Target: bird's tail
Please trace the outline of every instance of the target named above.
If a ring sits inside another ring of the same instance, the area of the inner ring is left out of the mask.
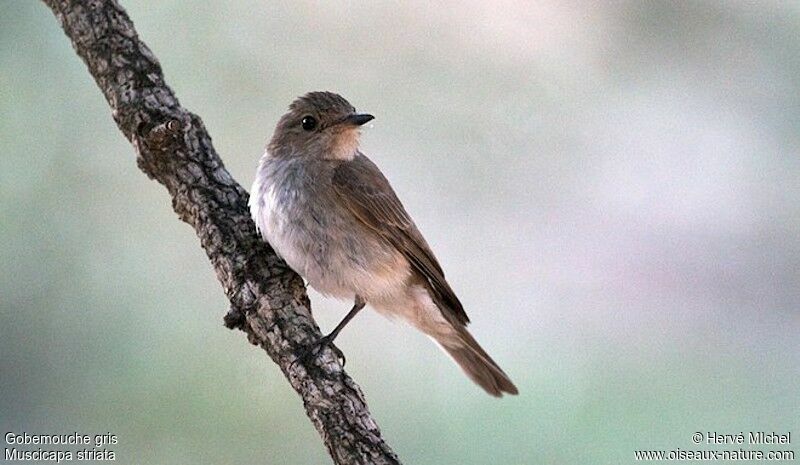
[[[505,373],[483,349],[464,327],[455,328],[456,338],[452,334],[447,337],[438,338],[434,336],[436,341],[453,359],[471,379],[488,393],[499,398],[505,393],[514,395],[518,394],[517,388]]]

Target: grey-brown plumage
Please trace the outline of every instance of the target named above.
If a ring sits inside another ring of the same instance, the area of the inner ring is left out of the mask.
[[[341,96],[327,92],[312,92],[296,100],[281,119],[262,159],[252,188],[250,204],[253,218],[263,236],[287,263],[321,293],[356,302],[354,308],[326,341],[332,340],[345,324],[367,303],[384,315],[403,319],[433,338],[457,362],[470,378],[492,395],[517,394],[516,388],[507,376],[466,330],[469,320],[461,303],[448,283],[434,254],[381,172],[358,148],[359,126],[373,118],[369,115],[361,115]]]

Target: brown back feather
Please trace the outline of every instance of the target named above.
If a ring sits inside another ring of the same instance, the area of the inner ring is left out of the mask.
[[[406,257],[412,266],[424,279],[431,293],[432,298],[449,322],[455,326],[465,326],[469,321],[461,303],[445,279],[443,271],[427,243],[395,194],[388,181],[376,166],[365,156],[359,153],[353,160],[342,162],[335,170],[333,177],[333,186],[345,206],[364,224],[384,238]]]

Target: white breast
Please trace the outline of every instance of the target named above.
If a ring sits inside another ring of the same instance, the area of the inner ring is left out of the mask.
[[[252,187],[249,203],[252,217],[256,225],[257,229],[278,255],[286,261],[289,266],[297,272],[304,276],[306,266],[304,255],[297,249],[296,244],[292,237],[292,229],[287,211],[291,205],[279,203],[277,190],[280,186],[264,184],[267,180],[258,175]],[[283,197],[290,200],[296,193],[288,192]]]
[[[249,204],[252,217],[261,235],[290,267],[308,281],[310,285],[323,294],[350,300],[357,293],[369,301],[379,299],[402,292],[410,272],[410,267],[406,259],[390,245],[375,237],[344,209],[338,209],[330,203],[330,195],[320,193],[319,185],[303,184],[304,180],[317,179],[299,174],[298,167],[290,162],[262,159],[251,193]],[[318,221],[323,215],[327,217],[324,222]]]

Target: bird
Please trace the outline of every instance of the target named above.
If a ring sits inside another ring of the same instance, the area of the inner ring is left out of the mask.
[[[350,320],[368,304],[377,312],[390,318],[403,320],[434,340],[461,368],[469,378],[491,395],[518,394],[518,390],[508,376],[477,342],[467,329],[469,319],[462,304],[446,280],[440,263],[380,169],[359,149],[360,127],[374,119],[372,115],[358,112],[345,98],[333,92],[314,91],[297,98],[279,120],[258,166],[248,202],[252,218],[260,235],[287,264],[322,295],[353,302],[353,307],[331,333],[318,340],[317,347],[328,345],[339,353],[331,343]]]

